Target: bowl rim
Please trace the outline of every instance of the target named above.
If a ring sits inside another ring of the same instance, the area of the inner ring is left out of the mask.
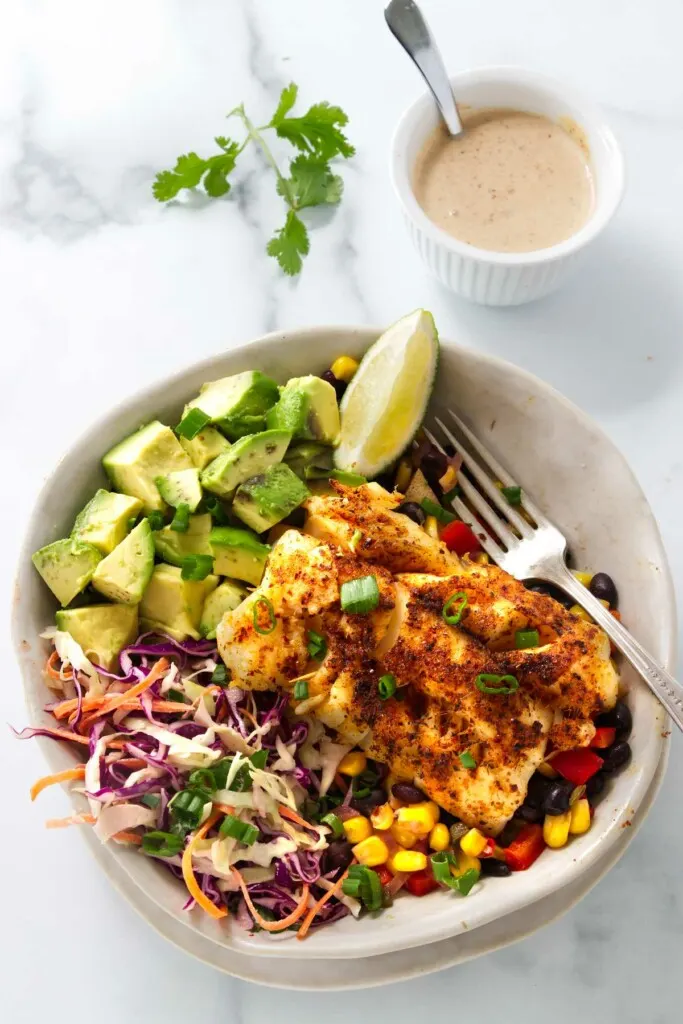
[[[390,149],[390,173],[393,186],[405,216],[437,245],[456,255],[477,262],[508,267],[533,266],[552,263],[572,256],[592,241],[603,231],[618,209],[625,189],[625,170],[623,154],[617,139],[599,107],[574,88],[552,77],[537,71],[513,65],[492,65],[467,69],[448,76],[457,96],[458,87],[477,84],[513,82],[525,85],[541,94],[552,94],[561,98],[577,111],[580,125],[590,124],[599,136],[611,161],[613,180],[611,188],[601,191],[599,180],[595,208],[582,228],[566,239],[552,246],[527,252],[509,253],[486,250],[457,239],[436,225],[426,214],[416,199],[406,166],[406,152],[423,116],[434,109],[435,103],[429,92],[424,92],[403,111],[395,128]]]
[[[557,872],[540,878],[530,894],[520,892],[505,898],[500,913],[483,913],[478,920],[462,921],[462,908],[444,903],[444,910],[433,918],[425,929],[413,926],[407,936],[405,926],[387,927],[381,935],[363,935],[361,928],[354,932],[353,941],[342,941],[335,952],[318,947],[314,940],[304,946],[297,943],[272,943],[265,945],[256,938],[243,938],[233,933],[227,942],[215,922],[185,923],[224,948],[269,957],[353,958],[398,950],[438,940],[466,928],[475,927],[523,907],[562,887],[598,861],[621,834],[624,822],[636,812],[653,778],[667,741],[662,729],[657,729],[657,755],[648,770],[639,774],[627,799],[608,820],[590,848],[573,859],[571,866],[562,872],[562,880],[557,883]],[[45,532],[40,520],[45,497],[52,487],[65,459],[92,458],[92,451],[88,452],[90,434],[119,417],[130,415],[160,390],[179,383],[189,376],[207,373],[224,366],[226,359],[238,359],[256,345],[279,346],[323,336],[348,343],[350,338],[366,347],[381,334],[383,327],[324,325],[314,325],[269,333],[194,363],[148,385],[122,400],[99,417],[62,456],[44,482],[28,521],[15,576],[15,586],[19,592],[22,575],[29,565],[34,532]],[[615,453],[636,491],[642,495],[648,516],[652,542],[657,552],[664,598],[659,633],[664,664],[671,668],[676,654],[676,608],[673,581],[657,523],[633,472],[621,452],[595,421],[554,388],[530,372],[494,355],[465,347],[441,337],[442,346],[466,353],[468,358],[515,375],[559,402]],[[12,638],[28,706],[34,669],[26,657],[20,622],[20,601],[14,601],[12,612]],[[135,877],[133,853],[122,848],[110,849],[104,851],[118,861],[142,890],[141,881]],[[63,746],[38,736],[38,743],[48,763],[56,771],[52,761]],[[158,903],[167,912],[181,919],[181,915]],[[659,707],[661,722],[666,721],[665,712]],[[71,802],[75,797],[64,787]]]

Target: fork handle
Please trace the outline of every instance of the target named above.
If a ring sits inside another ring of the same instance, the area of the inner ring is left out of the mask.
[[[632,635],[568,569],[560,573],[543,575],[546,580],[558,586],[574,598],[576,602],[588,612],[597,625],[601,627],[618,649],[638,672],[662,705],[666,708],[676,725],[683,731],[683,686],[665,669],[660,665]]]

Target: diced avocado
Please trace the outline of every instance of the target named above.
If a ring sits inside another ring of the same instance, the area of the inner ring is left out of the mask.
[[[210,639],[215,638],[217,626],[226,612],[234,610],[247,595],[247,590],[238,583],[232,580],[225,580],[206,599],[202,613],[199,629],[201,635]]]
[[[182,504],[187,504],[192,513],[196,510],[202,498],[202,491],[199,476],[199,469],[194,468],[174,471],[164,476],[157,477],[155,482],[162,499],[168,504],[175,508]]]
[[[56,541],[38,550],[32,557],[33,564],[62,606],[66,607],[89,583],[98,564],[102,558],[101,552],[92,544],[69,538]]]
[[[151,633],[164,634],[179,642],[186,640],[188,635],[187,632],[175,629],[165,624],[148,618],[140,617],[139,622],[139,628],[141,634]]]
[[[99,489],[76,518],[71,537],[92,544],[104,555],[108,555],[125,537],[129,528],[129,521],[137,516],[142,508],[142,502],[135,497]]]
[[[193,468],[193,464],[188,454],[184,451],[172,430],[158,421],[153,421],[112,448],[103,458],[103,466],[116,489],[140,499],[146,511],[164,510],[166,506],[155,484],[156,478],[177,471]]]
[[[182,566],[183,559],[189,555],[196,554],[203,554],[210,555],[209,536],[212,526],[212,520],[209,514],[189,516],[188,531],[180,532],[173,530],[168,526],[152,533],[153,541],[157,555],[164,561],[173,565]]]
[[[305,480],[328,478],[333,467],[333,451],[330,447],[314,442],[304,442],[287,450],[284,461],[300,479]]]
[[[100,593],[111,600],[122,604],[131,605],[139,603],[153,571],[155,551],[149,519],[143,519],[115,549],[99,563],[92,578],[92,585]]]
[[[200,639],[199,626],[203,607],[206,597],[218,586],[218,577],[210,574],[202,581],[182,580],[180,568],[163,563],[155,567],[139,608],[141,619],[150,620],[160,629],[165,632],[174,631],[171,635]]]
[[[262,472],[270,466],[282,461],[291,438],[288,432],[276,430],[269,430],[259,433],[242,437],[231,446],[228,451],[221,455],[207,466],[201,474],[201,482],[204,488],[221,497],[228,498],[242,482]]]
[[[217,574],[229,576],[257,586],[260,582],[270,550],[268,545],[261,543],[253,533],[243,528],[227,527],[216,527],[210,532],[209,540],[211,551],[214,557],[214,570]]]
[[[247,371],[239,374],[207,383],[201,387],[199,397],[188,404],[188,409],[199,407],[223,433],[232,440],[236,440],[245,435],[263,430],[265,426],[265,414],[278,401],[279,389],[275,381],[258,371]]]
[[[180,437],[179,442],[190,457],[194,465],[201,471],[210,462],[229,449],[230,444],[224,436],[215,428],[211,426],[207,426],[191,439]]]
[[[264,472],[246,481],[238,488],[233,501],[232,511],[239,518],[258,533],[264,532],[283,519],[304,501],[309,494],[308,489],[285,463],[281,463],[270,467]]]
[[[75,609],[68,609],[56,613],[56,624],[58,629],[69,633],[91,660],[109,671],[115,670],[118,662],[118,656],[123,648],[134,642],[138,634],[138,606],[128,606],[117,604],[98,604]]]
[[[295,440],[311,440],[333,445],[337,442],[340,431],[340,415],[335,391],[331,384],[314,375],[290,379],[282,390],[278,403],[271,409],[266,418],[267,426],[272,429],[280,429],[289,431]]]

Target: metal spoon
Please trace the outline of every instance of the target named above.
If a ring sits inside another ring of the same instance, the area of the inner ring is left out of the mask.
[[[450,134],[455,137],[464,131],[444,63],[427,23],[415,0],[390,0],[385,9],[385,19],[391,31],[419,69],[434,97]]]

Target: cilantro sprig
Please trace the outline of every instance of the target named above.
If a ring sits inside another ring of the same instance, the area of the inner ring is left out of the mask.
[[[331,160],[340,157],[347,160],[356,152],[342,131],[349,119],[343,110],[326,102],[315,103],[301,116],[291,116],[298,94],[298,86],[292,83],[283,89],[275,113],[267,124],[256,128],[241,104],[226,116],[241,121],[247,135],[241,143],[220,135],[214,140],[220,152],[205,159],[192,152],[179,156],[173,169],[159,172],[153,184],[153,194],[158,201],[167,202],[175,198],[181,190],[196,188],[201,184],[210,197],[220,197],[228,194],[231,188],[230,178],[240,155],[251,142],[257,146],[275,173],[277,191],[287,206],[286,220],[267,243],[267,253],[277,260],[282,270],[289,275],[298,275],[310,247],[308,230],[299,213],[308,207],[339,204],[343,191],[343,180],[331,169]],[[294,147],[298,154],[290,160],[287,173],[283,174],[264,136],[270,129]]]

